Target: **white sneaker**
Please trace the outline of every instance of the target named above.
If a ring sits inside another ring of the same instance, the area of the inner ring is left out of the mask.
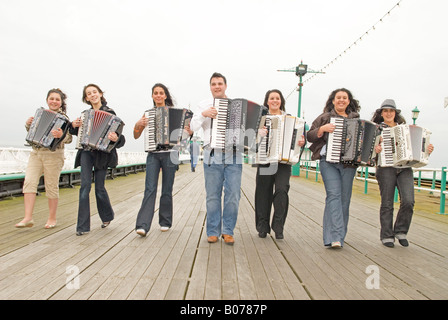
[[[341,242],[337,241],[333,242],[331,244],[332,249],[333,248],[341,248],[342,246],[341,247]]]
[[[169,230],[171,228],[163,226],[159,229],[163,232],[165,232]]]
[[[137,229],[136,232],[137,234],[143,237],[147,236],[146,235],[146,231],[143,229]]]

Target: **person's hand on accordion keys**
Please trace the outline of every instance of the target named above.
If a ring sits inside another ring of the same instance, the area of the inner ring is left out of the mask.
[[[211,107],[207,109],[202,112],[202,116],[205,117],[209,117],[213,119],[216,119],[216,117],[218,113],[217,109],[215,107]]]

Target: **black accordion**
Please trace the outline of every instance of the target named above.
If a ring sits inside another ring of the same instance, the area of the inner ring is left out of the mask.
[[[376,166],[376,156],[375,147],[380,143],[381,129],[379,125],[370,121],[358,119],[350,119],[339,117],[332,117],[330,120],[336,127],[333,133],[329,133],[326,148],[326,162],[350,164],[365,166]]]
[[[69,127],[69,122],[68,118],[61,114],[57,112],[43,108],[39,108],[36,112],[25,140],[31,145],[37,147],[43,147],[54,151],[64,138]],[[50,131],[61,129],[63,132],[63,137],[56,139]]]
[[[401,124],[394,127],[387,127],[382,130],[382,151],[379,156],[379,166],[384,167],[422,167],[428,164],[429,160],[429,156],[428,147],[430,143],[430,138],[431,132],[427,129],[414,125]]]
[[[81,115],[82,124],[79,128],[76,149],[92,150],[96,150],[108,153],[110,153],[114,146],[114,143],[108,139],[109,133],[114,132],[120,137],[124,126],[124,122],[120,118],[113,114],[102,110],[86,109],[88,110],[83,111]]]
[[[223,150],[230,149],[245,150],[255,150],[257,134],[262,116],[266,115],[268,110],[265,106],[261,106],[251,101],[244,99],[221,99],[215,98],[213,105],[217,110],[217,114],[216,119],[211,119],[211,131],[210,148]]]
[[[169,149],[178,144],[186,137],[184,133],[184,127],[190,123],[193,113],[191,110],[183,108],[163,107],[158,107],[145,111],[145,116],[149,119],[144,131],[144,145],[146,153],[158,150]]]
[[[260,123],[260,128],[265,126],[267,130],[267,135],[259,138],[259,142],[256,157],[256,163],[265,164],[278,162],[288,164],[295,164],[299,162],[302,148],[297,144],[305,132],[305,123],[304,119],[288,115],[266,115]]]

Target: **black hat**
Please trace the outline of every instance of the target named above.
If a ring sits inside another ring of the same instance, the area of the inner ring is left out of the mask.
[[[401,110],[396,108],[396,105],[394,100],[392,99],[386,99],[382,104],[380,109],[377,109],[378,113],[379,112],[384,109],[391,109],[395,110],[398,115],[401,111]]]

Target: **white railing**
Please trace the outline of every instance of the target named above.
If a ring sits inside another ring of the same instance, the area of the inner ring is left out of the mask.
[[[21,173],[25,172],[28,163],[29,155],[32,149],[30,148],[0,148],[0,174],[6,174]],[[145,163],[147,154],[144,152],[134,152],[117,150],[118,153],[119,165],[125,165]],[[77,150],[71,150],[65,149],[65,162],[62,170],[71,170],[74,166]]]

